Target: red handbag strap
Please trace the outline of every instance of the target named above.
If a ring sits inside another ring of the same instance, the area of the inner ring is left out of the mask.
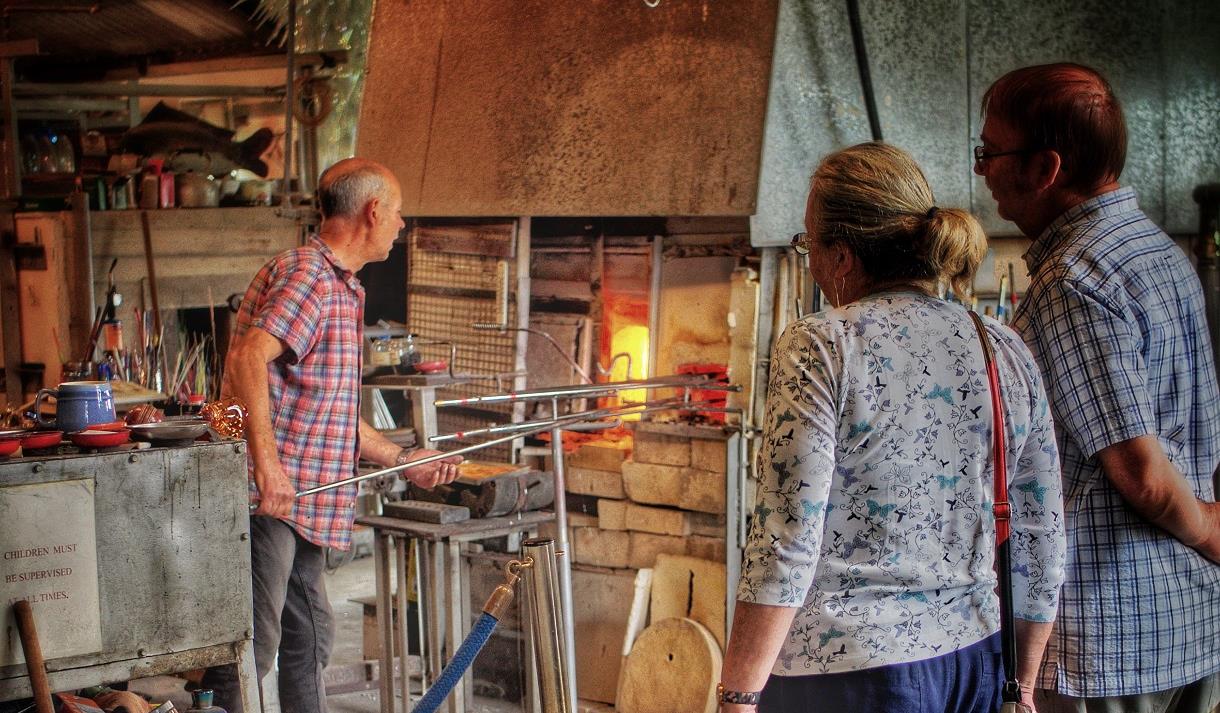
[[[993,422],[994,494],[993,510],[996,522],[997,546],[1007,541],[1010,533],[1011,508],[1008,497],[1006,454],[1006,438],[1004,426],[1004,416],[997,365],[991,343],[987,336],[985,327],[980,317],[974,311],[968,311],[978,334],[982,347],[989,385],[992,408]]]

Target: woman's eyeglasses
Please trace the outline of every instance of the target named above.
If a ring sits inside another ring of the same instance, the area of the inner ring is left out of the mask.
[[[790,245],[799,255],[807,255],[810,251],[808,241],[810,235],[806,232],[801,232],[793,235]]]

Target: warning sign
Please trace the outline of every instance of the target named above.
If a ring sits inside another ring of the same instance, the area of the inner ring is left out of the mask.
[[[30,602],[44,657],[50,659],[95,652],[101,649],[101,636],[94,512],[94,484],[91,478],[58,482],[0,487],[0,598],[5,636],[0,649],[0,665],[23,664],[24,660],[11,605],[21,599]]]

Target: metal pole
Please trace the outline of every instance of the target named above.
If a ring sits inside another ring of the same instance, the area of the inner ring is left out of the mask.
[[[291,182],[294,151],[293,138],[293,132],[295,101],[295,66],[296,16],[297,5],[296,0],[288,0],[287,15],[287,75],[285,105],[284,163],[281,207],[288,208],[291,204]]]
[[[570,713],[574,711],[570,680],[573,676],[564,650],[566,637],[563,622],[558,612],[559,590],[556,575],[556,553],[554,541],[548,538],[532,538],[523,542],[523,555],[533,560],[533,565],[525,571],[523,582],[528,592],[531,634],[536,660],[542,713]]]
[[[865,102],[873,141],[882,141],[883,139],[871,74],[859,11],[858,0],[847,0],[847,7],[851,32],[863,97]]]
[[[661,388],[694,388],[713,391],[739,391],[741,387],[697,377],[673,377],[636,380],[533,390],[458,399],[438,400],[434,403],[438,407],[465,405],[484,403],[500,403],[527,400],[543,400],[558,397],[571,397],[597,395],[620,390]]]
[[[557,425],[551,431],[554,489],[555,494],[554,506],[557,535],[556,546],[564,556],[558,567],[561,598],[560,603],[563,622],[565,664],[569,672],[575,672],[574,619],[571,574],[571,553],[568,537],[568,520],[565,495],[566,491],[562,432],[564,427]],[[577,701],[575,676],[571,675],[568,681],[569,700]],[[552,413],[557,414],[558,403],[557,399],[552,401]]]
[[[562,419],[548,418],[518,423],[510,423],[490,426],[483,428],[428,437],[428,441],[433,443],[459,439],[473,436],[515,432],[535,429],[535,432],[548,429],[560,421],[572,421],[576,419],[588,420],[669,409],[686,403],[678,399],[662,399],[660,400],[625,404],[618,406],[583,411],[570,414]],[[568,425],[569,430],[581,430],[576,425]],[[599,424],[595,424],[593,430],[603,427]]]
[[[389,467],[318,486],[296,493],[298,498],[384,476],[398,473],[404,470],[434,462],[456,455],[462,455],[511,441],[526,436],[550,430],[551,424],[526,431],[519,431],[510,435],[419,459],[400,465]],[[671,410],[677,406],[639,408],[647,404],[635,404],[609,410],[603,417],[613,416],[623,413],[628,413],[632,409],[639,409],[639,413],[661,410]],[[590,420],[590,414],[583,413],[576,416],[559,419],[555,422],[566,428],[579,423]],[[683,403],[683,409],[698,407],[707,402]],[[250,509],[257,507],[252,504]]]

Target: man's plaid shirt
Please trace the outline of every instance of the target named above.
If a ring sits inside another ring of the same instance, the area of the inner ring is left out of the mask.
[[[1220,404],[1200,281],[1185,254],[1138,209],[1133,190],[1121,189],[1088,200],[1065,213],[1036,239],[1024,257],[1031,276],[1031,286],[1013,321],[1043,370],[1061,452],[1069,563],[1055,627],[1038,686],[1083,698],[1155,692],[1194,682],[1220,670],[1220,568],[1149,523],[1128,506],[1104,476],[1094,454],[1110,445],[1145,434],[1156,434],[1165,453],[1202,500],[1214,501],[1213,475],[1220,460]]]
[[[268,365],[271,420],[282,465],[296,491],[347,478],[356,474],[362,349],[364,291],[355,275],[340,266],[330,248],[314,236],[306,246],[281,253],[266,264],[254,278],[245,295],[237,319],[236,333],[239,337],[253,325],[280,339],[287,349],[281,357]],[[353,484],[298,499],[288,520],[303,537],[312,543],[344,550],[349,549],[357,488]],[[251,461],[250,480],[251,497],[257,497]]]

